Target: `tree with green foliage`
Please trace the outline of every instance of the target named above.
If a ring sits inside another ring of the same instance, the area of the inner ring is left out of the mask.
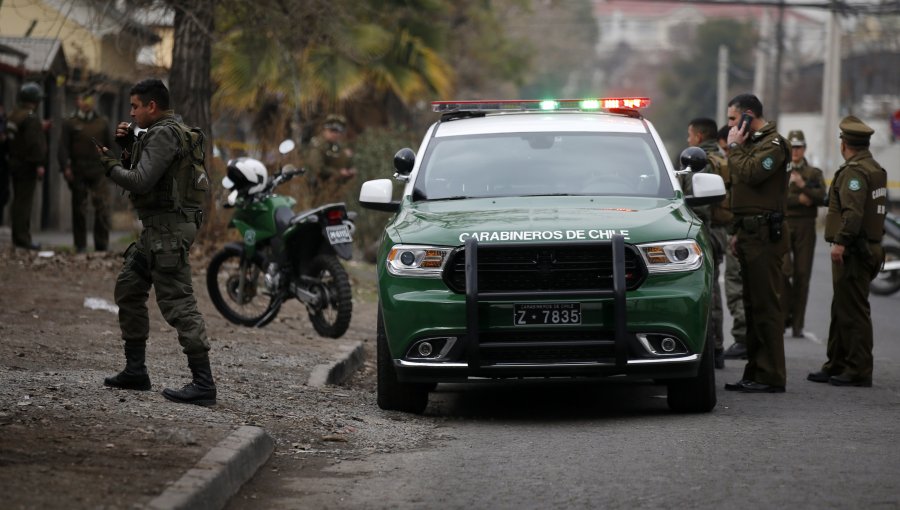
[[[731,19],[712,19],[698,26],[693,36],[687,37],[684,53],[673,59],[669,70],[662,75],[659,83],[664,96],[655,102],[653,122],[667,146],[674,150],[682,148],[685,144],[687,123],[693,118],[700,117],[715,118],[717,107],[717,78],[719,45],[725,45],[729,50],[730,59],[729,78],[729,98],[739,92],[747,92],[752,86],[752,73],[744,70],[752,69],[753,50],[756,46],[757,34],[752,24]]]

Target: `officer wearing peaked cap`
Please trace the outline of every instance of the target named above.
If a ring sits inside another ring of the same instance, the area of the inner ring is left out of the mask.
[[[785,215],[788,226],[787,233],[789,249],[784,261],[784,291],[782,295],[782,308],[785,315],[785,327],[791,327],[793,337],[798,338],[803,337],[805,313],[808,300],[809,288],[816,236],[816,223],[818,207],[825,205],[825,196],[826,190],[822,171],[810,165],[805,158],[806,144],[804,133],[799,130],[790,131],[787,138],[791,149],[791,161],[788,166],[790,172]]]
[[[340,200],[345,192],[345,188],[357,174],[353,164],[352,152],[346,145],[344,141],[346,126],[346,120],[342,115],[330,114],[324,119],[322,132],[311,140],[310,147],[307,157],[306,166],[310,172],[310,180],[313,187],[314,200],[320,202]]]
[[[885,256],[881,244],[886,207],[887,173],[873,158],[869,148],[869,140],[874,130],[855,116],[847,116],[840,123],[841,153],[846,161],[837,171],[831,185],[825,229],[825,240],[831,244],[833,295],[826,361],[820,370],[809,374],[807,379],[814,382],[826,382],[838,386],[871,386],[873,369],[873,331],[868,298],[870,282],[877,274]]]

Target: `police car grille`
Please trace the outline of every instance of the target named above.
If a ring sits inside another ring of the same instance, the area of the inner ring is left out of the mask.
[[[478,274],[479,292],[551,291],[604,290],[613,288],[611,246],[544,246],[526,247],[480,246],[478,250]],[[457,250],[449,262],[444,273],[444,281],[455,293],[465,293],[465,250]],[[646,273],[639,255],[634,247],[625,245],[625,255],[626,289],[631,290],[638,287],[644,280]]]
[[[479,336],[480,357],[483,363],[489,364],[502,363],[546,363],[611,361],[615,359],[615,343],[611,333],[607,334],[589,331],[573,331],[564,333],[557,330],[553,332],[482,332]]]

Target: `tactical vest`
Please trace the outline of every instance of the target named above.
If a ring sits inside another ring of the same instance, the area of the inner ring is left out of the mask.
[[[173,162],[149,193],[130,195],[133,205],[139,212],[143,210],[182,212],[190,210],[200,210],[204,207],[210,186],[205,164],[204,136],[200,128],[191,128],[171,118],[163,118],[152,129],[172,129],[180,143]],[[140,161],[145,136],[135,141],[132,150],[132,168]]]
[[[47,142],[40,120],[32,109],[19,106],[8,117],[7,129],[9,138],[8,151],[10,162],[14,165],[28,164],[33,165],[45,165],[47,155]]]

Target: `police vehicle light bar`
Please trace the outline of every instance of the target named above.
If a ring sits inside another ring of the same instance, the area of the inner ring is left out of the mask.
[[[507,111],[590,111],[604,109],[608,110],[621,109],[636,109],[648,107],[651,99],[644,97],[636,98],[604,98],[570,99],[518,100],[476,100],[454,101],[438,101],[432,102],[432,108],[434,112],[445,113],[463,111],[482,111],[486,112]]]

